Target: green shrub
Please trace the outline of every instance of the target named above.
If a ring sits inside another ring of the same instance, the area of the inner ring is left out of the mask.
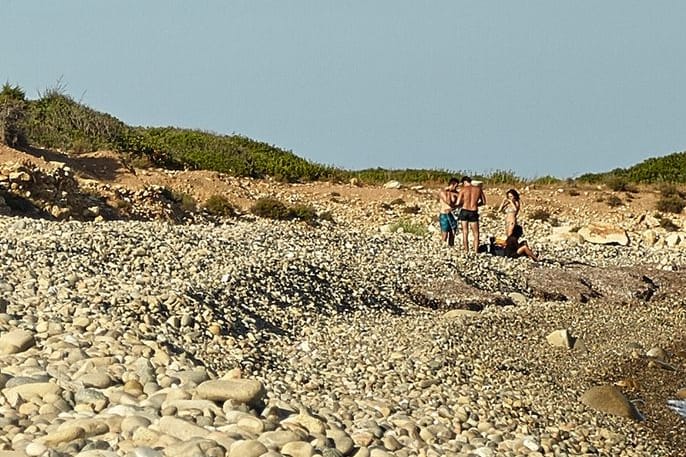
[[[289,210],[285,204],[275,199],[269,198],[260,198],[254,203],[250,209],[251,213],[259,217],[278,220],[286,220],[290,218],[290,214]]]
[[[675,195],[676,196],[667,196],[669,197],[662,196],[656,203],[656,208],[658,211],[672,213],[677,214],[681,213],[686,205],[686,201],[680,197]]]
[[[112,116],[98,112],[74,100],[63,92],[63,87],[58,87],[47,90],[38,100],[29,102],[26,123],[26,136],[30,144],[74,152],[88,152],[100,149],[108,149],[113,147],[128,128],[125,124]]]
[[[193,212],[197,210],[197,203],[194,198],[190,195],[184,192],[172,191],[171,196],[171,200],[175,202],[180,205],[182,209],[189,212]]]
[[[301,204],[296,204],[289,208],[289,219],[297,219],[305,222],[311,225],[315,225],[317,221],[317,215],[316,211],[312,206]]]
[[[319,221],[325,220],[333,222],[333,219],[330,213],[324,213],[319,216],[313,206],[302,204],[296,204],[290,207],[275,199],[269,198],[259,198],[250,209],[251,213],[259,217],[267,218],[277,220],[299,220],[313,226],[317,225]]]
[[[204,205],[204,209],[210,214],[215,216],[226,217],[235,217],[238,213],[235,206],[225,197],[221,195],[211,195],[207,200]]]
[[[22,147],[27,145],[25,120],[27,115],[27,105],[24,92],[19,86],[12,86],[8,83],[5,83],[0,91],[0,143],[13,147]]]

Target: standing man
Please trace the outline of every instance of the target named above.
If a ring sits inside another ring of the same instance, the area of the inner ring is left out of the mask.
[[[473,238],[473,248],[475,253],[478,252],[479,240],[479,220],[478,207],[486,204],[486,199],[481,186],[472,186],[470,177],[466,176],[461,178],[462,188],[458,195],[457,206],[461,208],[458,218],[461,223],[463,242],[463,248],[469,252],[469,239],[468,228],[472,232]]]
[[[453,214],[453,210],[457,207],[458,194],[457,189],[459,182],[456,178],[451,178],[447,187],[440,190],[438,196],[440,204],[439,221],[442,234],[442,238],[443,242],[447,242],[450,247],[454,245],[455,232],[457,228],[457,222]]]

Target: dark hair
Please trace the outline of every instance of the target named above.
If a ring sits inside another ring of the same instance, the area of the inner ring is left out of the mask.
[[[467,176],[463,176],[461,179],[461,182],[464,183],[466,182],[471,183],[472,180],[471,177]]]
[[[453,177],[449,179],[449,185],[451,185],[459,183],[459,180],[457,178]]]
[[[506,196],[508,194],[512,194],[514,197],[516,201],[518,201],[520,200],[520,196],[516,189],[510,189],[506,192]]]

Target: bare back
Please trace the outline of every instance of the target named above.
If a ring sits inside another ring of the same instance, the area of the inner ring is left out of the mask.
[[[483,205],[486,201],[485,196],[481,187],[470,185],[472,184],[466,184],[459,192],[458,200],[457,204],[464,209],[472,211],[477,211],[479,206]]]

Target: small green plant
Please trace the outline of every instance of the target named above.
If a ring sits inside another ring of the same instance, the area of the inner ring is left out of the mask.
[[[235,206],[225,197],[221,195],[211,195],[207,200],[204,205],[204,209],[210,214],[215,216],[226,217],[235,217],[238,213]]]
[[[419,236],[426,236],[428,233],[428,229],[423,225],[419,223],[414,222],[408,219],[402,219],[397,221],[390,225],[390,231],[394,233],[398,232],[407,233]]]
[[[618,207],[623,205],[624,204],[621,199],[617,196],[615,195],[611,195],[606,202],[609,207],[613,208]]]
[[[580,194],[580,192],[578,190],[574,189],[569,189],[568,192],[569,195],[572,196],[579,196]]]
[[[539,209],[534,210],[530,216],[531,219],[545,222],[550,220],[551,218],[551,214],[548,210],[541,208],[537,208]]]
[[[674,195],[672,196],[662,196],[656,203],[656,208],[658,211],[672,213],[677,214],[681,213],[686,205],[686,201],[678,195]]]

